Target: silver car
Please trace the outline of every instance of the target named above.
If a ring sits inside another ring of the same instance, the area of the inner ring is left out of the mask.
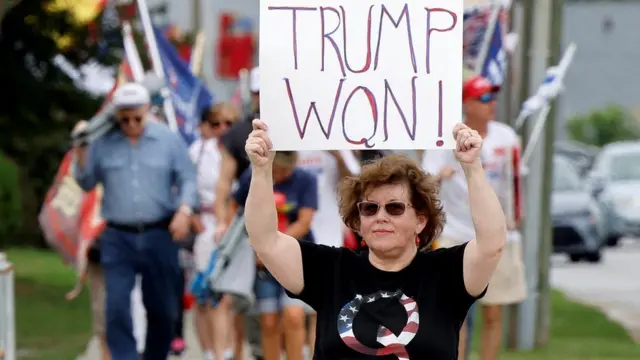
[[[636,237],[640,236],[640,141],[612,143],[604,147],[597,157],[588,178],[588,183],[593,195],[597,200],[605,219],[605,236],[608,246],[616,246],[620,238],[624,236],[631,236]]]
[[[578,174],[578,171],[574,163],[563,156],[554,156],[553,183],[551,207],[551,212],[553,231],[553,248],[555,253],[566,253],[572,262],[584,260],[591,262],[599,262],[601,258],[601,251],[603,247],[603,223],[600,209]]]

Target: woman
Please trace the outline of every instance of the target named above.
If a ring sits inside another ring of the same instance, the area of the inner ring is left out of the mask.
[[[193,251],[196,271],[201,274],[207,271],[211,255],[216,246],[214,235],[216,230],[216,219],[213,213],[213,205],[215,201],[215,188],[218,177],[221,157],[218,147],[218,138],[226,132],[240,117],[238,110],[230,104],[220,103],[207,110],[202,114],[200,126],[200,138],[191,145],[189,150],[192,161],[196,164],[198,175],[197,182],[199,198],[201,206],[200,213],[200,219],[205,230],[196,237]],[[218,296],[209,291],[203,294],[198,294],[195,321],[196,331],[201,347],[205,354],[205,360],[220,359],[225,359],[231,346],[229,338],[232,330],[232,316],[229,296]]]
[[[363,167],[359,176],[343,179],[339,190],[341,215],[347,225],[360,233],[368,249],[357,254],[351,251],[302,242],[277,231],[275,211],[271,189],[272,147],[265,122],[254,120],[254,130],[247,141],[246,150],[252,164],[253,176],[246,206],[246,225],[252,245],[266,267],[291,295],[309,303],[318,313],[315,359],[380,358],[388,354],[390,359],[456,359],[460,327],[470,306],[482,295],[501,255],[506,235],[505,217],[496,195],[487,183],[478,155],[482,145],[482,138],[463,124],[456,125],[453,133],[456,143],[455,155],[465,171],[469,189],[469,200],[474,220],[476,238],[461,246],[422,252],[442,229],[444,217],[437,195],[438,186],[434,178],[422,171],[418,164],[401,154],[385,157]]]
[[[274,225],[292,239],[298,239],[306,243],[313,243],[314,239],[311,229],[312,220],[318,205],[317,182],[314,175],[296,167],[296,152],[279,152],[268,170],[269,184],[267,202],[263,206],[270,207],[276,204],[278,211]],[[299,300],[291,298],[285,294],[283,289],[257,257],[256,261],[258,266],[255,285],[255,290],[260,316],[260,323],[264,360],[281,360],[282,335],[284,335],[285,354],[288,360],[302,360],[305,340],[305,312],[306,304]],[[249,184],[254,182],[252,170],[248,169],[239,179],[239,186],[233,197],[232,209],[245,205],[249,191]],[[263,177],[263,173],[257,175]]]

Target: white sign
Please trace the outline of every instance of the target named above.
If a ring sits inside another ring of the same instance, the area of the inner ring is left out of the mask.
[[[410,149],[455,148],[451,133],[455,124],[461,122],[463,0],[386,1],[300,0],[260,0],[260,109],[261,117],[268,125],[275,150],[380,149]]]

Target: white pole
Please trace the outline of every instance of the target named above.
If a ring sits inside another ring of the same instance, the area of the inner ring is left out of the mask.
[[[0,359],[7,360],[17,360],[15,333],[15,294],[13,265],[8,260],[5,253],[0,253]]]
[[[529,158],[530,158],[539,140],[543,130],[551,108],[550,104],[545,104],[539,112],[533,127],[529,140],[522,157],[522,166],[527,166]]]
[[[523,155],[522,160],[523,166],[527,166],[528,160],[530,157],[539,140],[545,125],[550,108],[550,102],[554,98],[546,100],[547,101],[539,113],[533,125],[533,129]],[[556,81],[562,86],[564,78],[569,67],[573,60],[577,47],[575,43],[571,43],[566,50],[562,58],[557,67]],[[555,97],[559,96],[557,93]]]
[[[123,41],[125,52],[126,57],[131,68],[133,76],[135,82],[139,82],[143,81],[144,77],[144,70],[136,45],[132,33],[132,29],[130,24],[128,21],[124,21],[122,27]]]
[[[203,31],[199,31],[196,36],[192,50],[190,62],[190,69],[193,74],[197,76],[199,74],[202,67],[203,53],[204,55],[205,37]]]
[[[145,36],[148,46],[154,72],[161,79],[166,83],[166,77],[164,73],[162,62],[158,48],[146,0],[137,0],[140,17],[143,27]],[[164,98],[163,107],[168,124],[172,131],[177,132],[178,130],[177,122],[175,116],[175,111],[171,100],[169,90],[165,87],[161,90],[161,94]]]

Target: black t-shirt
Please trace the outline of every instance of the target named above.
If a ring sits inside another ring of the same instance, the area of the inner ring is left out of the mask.
[[[243,174],[246,169],[250,167],[250,162],[247,155],[246,156],[245,145],[246,141],[249,135],[252,131],[252,125],[251,121],[255,117],[251,115],[250,119],[248,118],[235,124],[222,136],[220,141],[222,145],[237,162],[236,180]]]
[[[314,360],[348,360],[352,359],[393,360],[404,359],[457,360],[459,331],[470,307],[477,298],[468,294],[464,285],[463,274],[463,256],[466,245],[418,253],[410,265],[398,272],[385,272],[371,265],[366,251],[356,253],[344,248],[334,248],[300,241],[305,287],[299,295],[288,294],[304,301],[317,311],[317,328]]]

